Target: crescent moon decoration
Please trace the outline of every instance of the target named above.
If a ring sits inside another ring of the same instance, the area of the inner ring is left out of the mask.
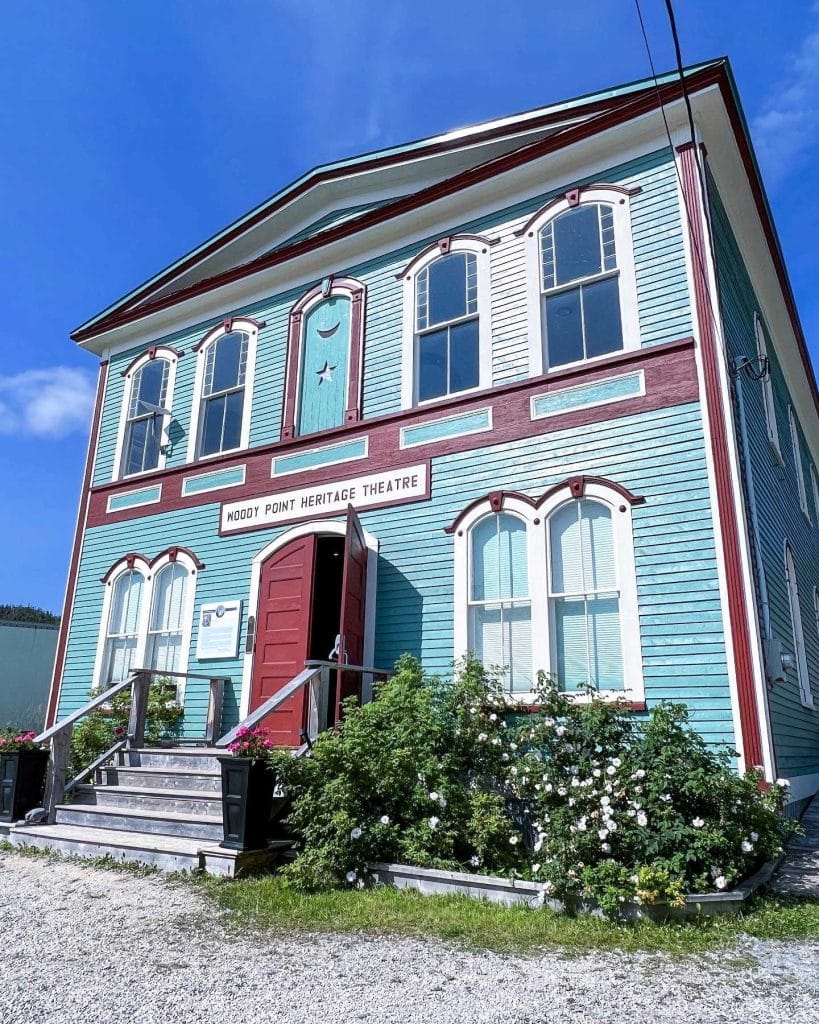
[[[331,328],[324,330],[317,328],[317,332],[319,336],[323,339],[327,339],[331,337],[335,334],[338,329],[340,325],[340,320],[336,325]]]

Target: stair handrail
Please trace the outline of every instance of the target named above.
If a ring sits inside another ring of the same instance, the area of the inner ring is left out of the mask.
[[[314,680],[320,677],[322,669],[318,667],[304,669],[283,687],[246,716],[232,729],[216,741],[215,746],[221,748],[227,747],[237,739],[240,731],[254,727],[282,704]]]

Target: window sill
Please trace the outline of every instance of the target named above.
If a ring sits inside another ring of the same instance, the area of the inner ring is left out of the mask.
[[[626,710],[634,712],[647,712],[647,704],[645,699],[634,699],[625,691],[603,691],[594,695],[594,699],[610,703],[618,703],[624,706]],[[507,694],[513,701],[517,702],[517,706],[508,710],[524,713],[535,713],[542,710],[542,705],[535,703],[535,693],[522,693],[520,694]],[[590,703],[592,698],[584,694],[560,692],[573,703],[583,704]]]

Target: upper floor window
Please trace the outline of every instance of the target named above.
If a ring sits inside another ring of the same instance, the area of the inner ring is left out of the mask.
[[[237,319],[227,321],[209,333],[195,348],[198,353],[195,392],[197,396],[194,406],[188,455],[189,461],[199,457],[208,457],[246,447],[249,441],[249,426],[256,344],[260,324],[251,319]]]
[[[176,350],[164,347],[151,349],[134,360],[123,373],[126,380],[114,467],[114,477],[127,476],[164,468],[168,438],[167,433],[171,417],[171,406],[177,361],[180,354]]]
[[[516,495],[503,494],[496,505],[491,497],[466,511],[455,523],[455,655],[473,650],[486,666],[503,666],[512,693],[530,692],[538,669],[552,675],[564,691],[581,694],[587,689],[643,699],[642,668],[630,504],[642,500],[606,482],[587,480],[576,487],[573,480],[550,491],[537,503]]]
[[[781,450],[777,424],[773,385],[773,372],[769,357],[765,327],[759,315],[755,315],[755,330],[757,354],[760,364],[760,368],[765,370],[762,382],[762,391],[767,433],[769,441],[781,462]]]
[[[491,384],[491,328],[489,316],[488,242],[479,238],[456,236],[441,241],[417,257],[401,275],[405,279],[404,405],[408,406],[466,392]]]
[[[792,451],[800,506],[804,514],[809,518],[804,469],[798,425],[792,407],[788,409]]]
[[[619,188],[596,186],[574,190],[546,207],[526,225],[530,294],[530,353],[533,372],[540,372],[582,362],[640,345],[628,200],[628,193]]]

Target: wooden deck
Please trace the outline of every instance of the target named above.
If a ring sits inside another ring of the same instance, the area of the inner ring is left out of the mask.
[[[786,857],[771,883],[770,890],[781,895],[801,896],[819,898],[819,795],[813,799],[801,821],[806,835],[794,839],[789,845]]]

